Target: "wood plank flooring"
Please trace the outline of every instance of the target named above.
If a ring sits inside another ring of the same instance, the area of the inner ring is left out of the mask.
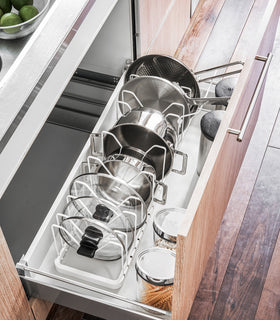
[[[257,320],[262,320],[268,317],[273,320],[274,319],[276,320],[280,318],[280,281],[279,272],[280,250],[280,236],[279,234],[277,241],[271,261],[267,276],[259,303],[257,311],[255,318]]]
[[[279,215],[280,215],[280,177],[280,149],[273,148],[269,148],[266,153],[255,187],[253,192],[232,254],[227,269],[215,306],[211,319],[254,319],[272,256],[277,238],[279,233],[280,223]]]
[[[46,320],[82,320],[84,314],[78,311],[74,310],[61,306],[54,304]]]

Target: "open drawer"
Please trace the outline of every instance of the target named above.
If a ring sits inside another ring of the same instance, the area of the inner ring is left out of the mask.
[[[135,254],[131,255],[129,265],[120,288],[109,288],[80,279],[79,275],[75,276],[60,272],[55,267],[54,261],[58,258],[51,227],[56,221],[56,214],[63,210],[71,181],[81,171],[81,165],[91,153],[91,143],[89,139],[84,148],[30,247],[17,265],[17,269],[24,285],[29,295],[47,300],[107,319],[177,319],[186,319],[189,312],[198,287],[210,252],[213,246],[218,229],[257,119],[267,70],[271,59],[271,51],[279,13],[276,3],[275,10],[269,10],[259,31],[260,39],[255,51],[245,63],[224,117],[202,171],[200,177],[196,177],[196,165],[200,133],[199,128],[199,117],[194,117],[179,146],[180,150],[188,154],[190,159],[186,175],[178,176],[174,173],[169,173],[165,180],[168,187],[168,194],[166,207],[182,207],[186,209],[185,218],[179,231],[176,255],[176,266],[172,313],[142,304],[136,300],[136,278],[134,264]],[[94,129],[95,134],[109,130],[114,124],[118,117],[118,107],[117,103],[118,95],[123,83],[122,77]],[[148,247],[152,245],[152,228],[151,221],[154,213],[163,207],[153,203],[148,210],[148,218],[146,224],[138,234],[137,250]]]
[[[172,314],[168,312],[139,303],[136,299],[136,279],[134,265],[135,254],[132,254],[129,267],[126,271],[122,284],[119,288],[110,289],[62,272],[57,271],[54,261],[58,258],[51,227],[56,221],[56,214],[62,211],[65,205],[70,183],[81,169],[81,165],[91,153],[91,140],[87,142],[27,252],[17,264],[17,269],[28,295],[50,301],[108,319],[186,319],[189,312],[203,273],[210,251],[213,246],[218,229],[257,119],[267,70],[271,58],[270,53],[273,42],[279,14],[277,4],[274,11],[270,8],[265,16],[259,30],[257,43],[244,66],[223,120],[199,178],[195,174],[200,133],[199,126],[200,117],[195,117],[178,147],[182,151],[188,154],[190,159],[186,175],[179,176],[170,172],[165,181],[169,189],[166,207],[182,207],[186,209],[184,221],[179,232],[176,257],[176,266]],[[111,128],[116,121],[118,107],[116,101],[123,82],[122,77],[97,123],[93,131],[98,133]],[[148,247],[152,245],[152,227],[151,223],[153,214],[163,207],[153,203],[148,210],[148,218],[142,233],[138,234],[137,250]],[[46,85],[44,98],[49,91]]]

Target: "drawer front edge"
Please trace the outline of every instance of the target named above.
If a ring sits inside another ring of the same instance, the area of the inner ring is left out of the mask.
[[[172,319],[180,320],[187,319],[189,313],[207,263],[209,255],[214,245],[215,239],[237,177],[249,143],[256,124],[261,104],[266,76],[267,75],[263,74],[263,83],[261,82],[262,74],[267,71],[264,61],[255,60],[250,64],[245,85],[239,93],[231,120],[228,124],[230,128],[238,128],[237,132],[240,131],[245,122],[244,120],[249,110],[251,102],[254,101],[252,112],[242,141],[239,141],[236,135],[229,132],[225,132],[221,147],[217,154],[213,167],[205,186],[193,217],[188,226],[188,230],[186,234],[178,235],[177,256],[175,278],[175,287],[173,301],[173,306]],[[266,55],[272,48],[279,17],[279,0],[275,5],[263,34],[262,40],[258,49],[257,54],[261,54]],[[199,191],[197,187],[194,192]]]

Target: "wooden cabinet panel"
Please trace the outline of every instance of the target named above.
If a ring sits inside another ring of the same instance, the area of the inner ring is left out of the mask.
[[[190,21],[190,0],[155,0],[151,1],[147,0],[139,0],[140,32],[140,46],[141,55],[155,53],[159,54],[174,55],[175,51]]]
[[[9,250],[3,234],[1,228],[0,229],[0,292],[0,319],[5,320],[34,320],[34,318],[22,285],[15,268],[14,263]]]
[[[265,13],[266,16],[269,16],[271,13],[271,16],[269,24],[267,25],[265,35],[262,40],[258,49],[257,53],[258,55],[267,56],[272,50],[274,41],[280,13],[280,1],[278,0],[274,0],[270,7],[268,7],[266,12]],[[271,12],[274,3],[274,9],[272,13],[272,15]]]
[[[217,233],[237,176],[258,117],[264,87],[266,67],[264,61],[251,59],[245,65],[236,89],[228,107],[227,117],[222,122],[212,148],[210,152],[188,208],[187,213],[188,218],[185,222],[178,237],[174,295],[172,319],[180,320],[187,318],[194,298],[202,277],[209,255],[214,244]],[[267,27],[262,30],[262,41],[256,53],[265,55],[271,51],[279,16],[279,1],[274,3],[274,10],[270,12],[267,22]],[[229,127],[239,130],[246,124],[246,129],[242,141],[238,141],[237,136],[228,132]],[[250,105],[253,109],[247,125],[244,120],[249,111]]]
[[[138,1],[139,17],[139,27],[140,39],[141,55],[144,55],[148,51],[150,46],[160,27],[163,18],[170,4],[170,0],[155,1],[143,0]]]
[[[184,35],[181,40],[177,49],[175,53],[175,57],[181,61],[187,66],[192,69],[194,69],[207,42],[209,36],[214,26],[225,1],[226,0],[200,0],[197,7]]]
[[[175,284],[173,303],[173,320],[187,319],[192,303],[204,272],[208,257],[213,247],[217,233],[237,176],[253,131],[256,122],[261,101],[262,90],[256,103],[253,115],[249,126],[248,126],[244,140],[240,143],[234,135],[227,133],[222,144],[209,179],[207,180],[205,189],[197,210],[192,220],[185,226],[188,231],[186,236],[180,234],[178,238]],[[194,192],[197,192],[201,187],[199,182]],[[242,106],[243,101],[241,99],[239,107]]]
[[[29,301],[33,314],[36,320],[45,320],[47,317],[51,309],[53,304],[50,302],[36,298],[34,298],[32,297]]]

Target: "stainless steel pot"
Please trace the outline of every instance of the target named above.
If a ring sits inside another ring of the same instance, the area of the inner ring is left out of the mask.
[[[157,110],[149,108],[142,108],[134,109],[130,110],[126,113],[118,120],[117,125],[128,124],[133,124],[141,126],[146,128],[154,132],[158,135],[164,139],[169,143],[174,146],[176,145],[178,135],[180,130],[179,127],[175,128],[168,122],[167,117]]]
[[[106,158],[113,154],[125,154],[132,155],[141,160],[152,165],[154,167],[156,174],[156,179],[161,180],[171,170],[174,172],[181,174],[185,174],[187,165],[187,155],[175,149],[161,137],[151,130],[144,127],[133,124],[120,124],[115,126],[105,134],[103,141],[103,151]],[[173,164],[174,155],[178,155],[182,157],[182,167],[180,170],[172,168]]]
[[[191,97],[191,92],[186,88],[181,87],[177,84],[165,79],[153,76],[142,76],[133,79],[124,84],[120,91],[118,99],[119,107],[122,113],[126,112],[127,108],[136,109],[147,107],[160,111],[177,131],[179,125],[179,131],[186,129],[189,123],[191,115],[194,115],[198,107],[202,107],[207,104],[213,105],[222,104],[226,104],[231,97],[206,97],[208,98]]]
[[[126,106],[128,106],[132,109],[137,109],[145,107],[157,110],[162,113],[174,128],[178,129],[178,118],[190,114],[190,106],[191,106],[186,98],[184,91],[178,85],[160,77],[150,76],[142,76],[131,80],[124,84],[120,91],[118,99],[119,101],[119,107],[123,115],[127,110]],[[183,128],[186,128],[189,122],[189,117],[185,117],[183,125]]]
[[[166,200],[167,186],[163,183],[156,180],[155,170],[153,167],[138,159],[127,155],[121,154],[116,154],[111,156],[102,163],[104,164],[99,166],[98,172],[102,173],[106,173],[108,171],[114,176],[119,178],[124,181],[135,190],[142,198],[148,207],[152,200],[156,202],[161,204],[165,204]],[[159,188],[161,189],[161,198],[157,198],[154,194],[155,189]]]

